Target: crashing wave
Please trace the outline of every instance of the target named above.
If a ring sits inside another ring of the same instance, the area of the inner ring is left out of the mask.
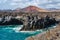
[[[19,26],[12,29],[17,33],[19,32],[24,33],[34,34],[39,32],[43,32],[43,29],[34,31],[20,31],[20,29],[24,26],[19,27],[21,26]]]
[[[21,28],[22,30],[23,25],[19,25],[19,26],[13,28],[13,29],[15,32],[19,32],[20,30]]]
[[[22,25],[18,25],[20,26],[12,27],[7,27],[2,29],[10,29],[17,33],[22,32],[20,33],[25,33],[34,34],[40,32],[47,31],[43,29],[42,29],[34,31],[20,31],[20,29],[24,26]],[[54,27],[49,28],[47,29],[55,28],[57,26],[52,26]]]

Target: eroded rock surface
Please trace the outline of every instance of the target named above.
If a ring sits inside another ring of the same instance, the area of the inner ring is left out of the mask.
[[[58,25],[56,25],[58,26],[53,29],[51,29],[46,32],[44,32],[35,36],[28,37],[26,40],[60,40],[60,24]]]

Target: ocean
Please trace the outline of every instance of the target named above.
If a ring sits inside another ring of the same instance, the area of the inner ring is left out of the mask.
[[[21,29],[23,25],[6,25],[4,26],[0,26],[0,40],[25,40],[27,37],[35,35],[40,33],[44,31],[41,29],[42,30],[30,31],[19,31],[19,29]]]

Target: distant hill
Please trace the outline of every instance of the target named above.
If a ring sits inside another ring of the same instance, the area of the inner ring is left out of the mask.
[[[50,9],[46,9],[52,12],[60,12],[60,9],[54,8],[48,8]]]
[[[21,12],[19,11],[26,12],[48,12],[50,11],[40,8],[39,8],[35,6],[29,6],[27,7],[26,7],[22,9],[18,8],[20,9],[15,9],[15,12]]]
[[[24,8],[20,9],[22,8],[17,8],[14,10],[0,10],[0,12],[11,12],[16,13],[23,12],[27,13],[25,12],[29,13],[33,13],[42,12],[60,12],[60,9],[52,8],[45,9],[34,6],[29,6]]]

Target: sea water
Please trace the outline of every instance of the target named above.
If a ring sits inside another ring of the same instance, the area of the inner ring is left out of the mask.
[[[27,37],[35,35],[43,32],[48,30],[49,29],[55,28],[57,26],[53,25],[55,26],[51,25],[53,26],[47,29],[46,27],[46,29],[42,29],[34,31],[18,31],[24,26],[22,25],[6,25],[4,26],[0,26],[0,40],[25,40]]]
[[[24,39],[30,36],[35,35],[44,31],[40,30],[32,31],[19,31],[22,27],[24,25],[7,25],[5,26],[0,26],[0,40],[26,40]]]

